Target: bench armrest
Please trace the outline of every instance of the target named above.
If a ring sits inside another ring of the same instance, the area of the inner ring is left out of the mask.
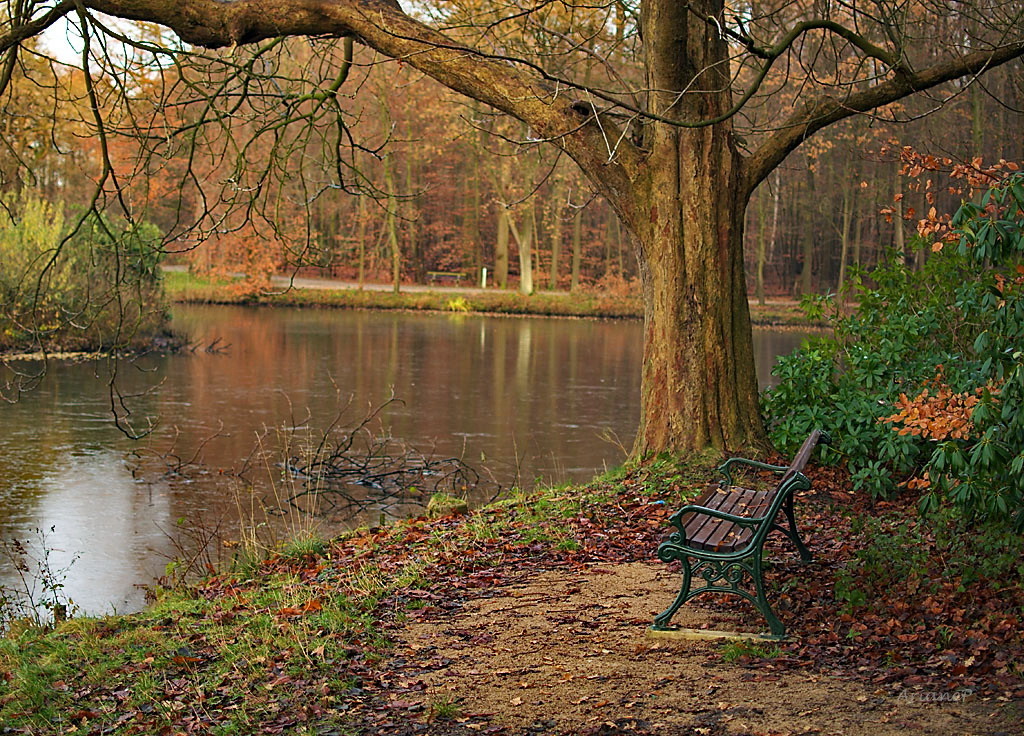
[[[727,460],[716,469],[725,479],[728,485],[733,485],[730,469],[735,464],[744,464],[759,469],[772,471],[778,473],[785,473],[790,467],[773,465],[741,457],[734,457]]]

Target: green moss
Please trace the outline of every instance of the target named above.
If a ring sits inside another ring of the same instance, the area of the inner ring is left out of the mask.
[[[464,499],[442,493],[436,493],[429,499],[426,510],[428,518],[438,518],[446,516],[469,513],[469,503]]]

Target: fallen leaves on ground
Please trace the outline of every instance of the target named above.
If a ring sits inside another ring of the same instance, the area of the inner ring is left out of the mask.
[[[700,488],[700,481],[646,467],[615,481],[597,481],[587,488],[587,500],[520,497],[465,516],[415,520],[341,537],[322,556],[271,557],[252,576],[217,575],[201,583],[189,593],[204,605],[163,618],[157,612],[96,623],[87,635],[104,639],[137,627],[139,643],[102,677],[63,674],[53,679],[52,693],[74,704],[55,733],[209,733],[243,722],[252,734],[359,732],[378,735],[503,733],[488,713],[446,712],[426,696],[416,674],[447,665],[424,650],[405,660],[389,650],[388,633],[402,627],[402,619],[449,615],[473,598],[499,596],[507,585],[539,571],[593,569],[597,566],[653,559],[670,513]],[[862,606],[836,600],[836,579],[866,539],[851,524],[856,516],[910,510],[909,505],[870,509],[850,492],[842,470],[809,469],[815,488],[797,500],[799,525],[816,559],[803,566],[784,538],[770,543],[769,596],[793,637],[780,645],[780,655],[760,661],[753,677],[770,678],[789,669],[846,676],[894,690],[909,687],[1009,698],[1024,698],[1024,639],[1016,612],[1024,611],[1024,585],[1019,581],[962,581],[942,579],[936,564],[924,566],[926,575],[869,593]],[[608,716],[587,734],[657,734],[658,727],[596,697],[592,708]],[[253,661],[230,653],[230,627],[262,627],[273,645]],[[763,624],[746,602],[717,596],[703,605],[741,615],[752,631]],[[285,599],[273,606],[260,600],[269,579],[288,579]],[[481,646],[487,633],[467,632],[466,647]],[[138,696],[140,677],[152,687],[150,698]],[[511,690],[508,707],[523,699]]]

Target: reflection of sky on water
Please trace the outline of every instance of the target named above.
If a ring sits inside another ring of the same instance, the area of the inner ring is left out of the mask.
[[[35,513],[34,527],[43,531],[50,551],[48,563],[52,571],[68,569],[64,592],[82,611],[94,614],[139,609],[144,601],[144,592],[137,585],[159,575],[171,550],[170,541],[161,529],[170,531],[173,524],[165,488],[159,485],[138,483],[132,477],[118,452],[103,451],[66,456],[60,464],[40,480],[40,503]],[[22,529],[20,537],[38,545],[40,540],[33,529]]]

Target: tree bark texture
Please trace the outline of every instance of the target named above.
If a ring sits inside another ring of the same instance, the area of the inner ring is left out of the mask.
[[[764,440],[753,361],[752,339],[742,254],[744,204],[737,180],[739,162],[726,127],[674,133],[675,145],[664,151],[676,164],[653,167],[648,222],[637,229],[645,308],[645,332],[640,425],[633,453],[643,456],[669,448],[695,449],[709,446],[732,449],[761,445]]]
[[[650,125],[651,148],[643,194],[633,207],[645,211],[630,224],[638,241],[645,308],[645,332],[640,425],[633,451],[639,457],[669,449],[686,450],[708,447],[736,449],[763,444],[766,438],[760,417],[742,253],[743,218],[748,196],[730,119],[711,126],[687,130],[663,122]],[[730,107],[728,55],[725,43],[702,18],[720,16],[723,6],[718,0],[703,1],[693,14],[685,4],[664,0],[644,4],[643,28],[651,105],[661,116],[685,119],[714,118]],[[682,95],[674,91],[697,87],[705,92]]]

